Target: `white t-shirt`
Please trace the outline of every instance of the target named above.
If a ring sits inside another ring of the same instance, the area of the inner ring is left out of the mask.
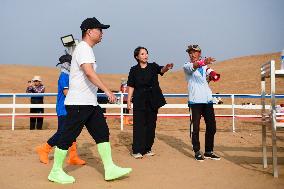
[[[97,100],[97,93],[98,87],[93,84],[89,81],[81,67],[81,65],[85,63],[89,63],[92,64],[94,70],[96,71],[96,66],[97,68],[95,57],[93,51],[93,50],[85,41],[81,41],[76,47],[72,55],[71,67],[70,71],[69,82],[69,90],[66,97],[65,101],[65,105],[91,105],[96,106],[98,105]]]

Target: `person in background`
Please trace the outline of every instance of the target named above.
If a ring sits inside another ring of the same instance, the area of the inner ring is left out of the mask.
[[[38,153],[40,161],[41,162],[45,164],[48,164],[49,160],[48,156],[52,148],[53,147],[57,145],[58,140],[62,133],[65,126],[67,113],[64,104],[66,94],[67,95],[69,88],[69,75],[72,56],[68,54],[64,55],[62,55],[59,59],[60,62],[55,66],[61,65],[60,74],[58,81],[58,92],[57,97],[56,110],[58,118],[58,127],[56,133],[45,143],[41,145],[36,147],[36,152]],[[75,165],[83,165],[86,163],[84,160],[80,159],[77,153],[76,142],[77,141],[74,141],[69,149],[69,153],[68,164]]]
[[[45,91],[45,87],[42,83],[42,80],[40,76],[34,76],[31,82],[29,80],[28,85],[28,86],[26,90],[26,93],[44,93]],[[42,128],[43,122],[43,117],[30,117],[30,130],[34,130],[35,128],[39,130],[43,129]],[[43,96],[34,96],[32,97],[31,98],[31,104],[43,104]],[[44,113],[44,109],[42,108],[31,108],[30,111],[30,113]]]
[[[120,91],[122,93],[128,93],[127,79],[125,78],[121,78],[121,82]],[[128,116],[124,116],[124,124],[127,125],[131,125],[134,123],[129,119],[131,118],[127,115]],[[127,97],[125,94],[123,97],[123,104],[127,104]],[[123,114],[129,114],[129,112],[128,108],[123,108]]]
[[[104,177],[106,181],[117,179],[129,174],[133,170],[130,168],[123,168],[118,166],[113,162],[111,150],[111,146],[109,140],[109,129],[101,108],[97,102],[97,92],[98,88],[103,90],[111,103],[117,102],[115,96],[102,81],[96,71],[97,66],[97,62],[92,48],[102,40],[103,34],[103,30],[108,28],[111,26],[102,24],[94,17],[85,19],[80,26],[82,33],[82,40],[76,47],[72,55],[72,60],[69,79],[69,90],[65,100],[65,106],[67,113],[67,115],[64,129],[57,143],[54,154],[54,163],[48,176],[48,180],[62,184],[75,183],[75,178],[65,173],[62,167],[68,149],[80,134],[85,125],[89,133],[97,144],[98,152],[102,160],[104,167]]]
[[[155,63],[148,63],[148,50],[144,47],[137,47],[134,51],[134,57],[138,64],[132,67],[129,72],[127,86],[128,84],[128,93],[127,106],[130,111],[131,107],[131,103],[133,102],[133,140],[132,149],[133,151],[132,156],[137,159],[143,158],[143,155],[150,156],[156,155],[152,150],[152,146],[154,142],[157,117],[158,109],[167,103],[166,102],[161,90],[158,79],[158,75],[162,75],[174,67],[172,63],[161,66]]]
[[[185,63],[183,67],[188,85],[189,100],[188,105],[192,112],[192,121],[193,125],[192,140],[193,149],[195,153],[195,159],[198,161],[204,161],[204,158],[209,159],[216,160],[220,160],[220,157],[213,153],[214,145],[214,136],[216,132],[216,126],[215,115],[213,105],[213,101],[212,92],[205,77],[209,76],[209,80],[218,81],[221,76],[207,66],[216,60],[211,57],[201,59],[201,48],[197,45],[190,45],[186,50],[189,56],[189,62]],[[205,141],[205,152],[203,155],[200,149],[199,133],[200,127],[200,121],[202,115],[205,121],[206,126]]]

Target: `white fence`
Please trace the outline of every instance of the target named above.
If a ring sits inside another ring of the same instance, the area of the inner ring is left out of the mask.
[[[282,127],[284,127],[284,123],[282,122],[278,122],[277,120],[277,116],[279,115],[283,115],[283,113],[277,113],[276,110],[276,98],[277,98],[275,94],[276,88],[276,78],[280,78],[283,79],[284,77],[284,70],[276,70],[275,67],[275,62],[276,61],[272,60],[262,65],[261,70],[261,86],[262,100],[261,100],[263,108],[262,111],[262,137],[263,159],[263,167],[267,169],[267,146],[266,141],[267,129],[268,125],[271,127],[272,151],[273,173],[274,177],[278,178],[277,157],[277,142],[276,144],[277,139],[276,135],[277,131],[277,128]],[[266,86],[266,82],[269,83],[270,85],[270,92],[271,96],[270,101],[271,107],[272,107],[269,113],[267,114],[265,110],[266,102],[265,104]],[[267,82],[267,80],[270,80],[270,82]]]
[[[57,93],[46,93],[40,94],[32,93],[0,93],[0,98],[12,98],[12,103],[8,104],[0,104],[0,109],[12,109],[12,113],[0,113],[0,118],[11,117],[12,123],[12,130],[16,129],[15,128],[15,121],[17,117],[37,117],[56,116],[56,112],[52,113],[35,114],[29,113],[16,113],[16,109],[21,108],[36,108],[55,109],[57,104],[18,104],[16,101],[17,98],[28,98],[34,96],[52,96],[56,97]],[[230,98],[232,103],[228,104],[214,105],[214,108],[220,109],[231,109],[231,114],[216,114],[216,117],[227,117],[232,118],[232,131],[235,132],[235,118],[261,118],[261,114],[257,115],[237,115],[235,112],[236,109],[240,109],[261,110],[263,106],[259,105],[239,105],[235,104],[235,98],[261,98],[261,95],[257,94],[217,94],[212,97]],[[103,108],[108,108],[120,109],[120,113],[106,113],[105,116],[113,116],[120,117],[120,125],[122,131],[123,129],[123,122],[124,116],[132,116],[132,114],[124,114],[122,109],[127,107],[127,105],[123,103],[123,97],[127,95],[127,93],[115,93],[119,100],[116,104],[99,104]],[[166,104],[161,108],[176,109],[188,109],[188,104]],[[190,113],[184,114],[176,114],[172,113],[170,114],[158,114],[158,117],[190,117]],[[184,98],[187,103],[187,94],[164,94],[164,98]],[[276,95],[276,98],[284,98],[284,95]],[[98,97],[106,95],[103,93],[98,93]],[[270,109],[270,105],[266,105],[264,109]],[[270,98],[270,95],[266,95],[265,98]]]

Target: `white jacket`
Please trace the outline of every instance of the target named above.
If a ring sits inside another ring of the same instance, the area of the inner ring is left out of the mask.
[[[204,104],[213,103],[212,92],[210,88],[206,79],[207,75],[206,71],[207,67],[207,65],[197,69],[194,69],[193,65],[194,64],[190,62],[186,62],[183,67],[187,82],[188,82],[188,92],[189,104],[200,104],[200,103]],[[203,71],[203,74],[200,73]],[[199,70],[200,68],[201,72]]]

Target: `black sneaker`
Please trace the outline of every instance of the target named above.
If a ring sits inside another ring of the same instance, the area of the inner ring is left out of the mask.
[[[216,160],[220,160],[221,158],[212,152],[205,152],[204,154],[204,158],[207,159]]]
[[[204,158],[200,152],[196,152],[195,155],[195,160],[200,161],[200,162],[204,161]]]

